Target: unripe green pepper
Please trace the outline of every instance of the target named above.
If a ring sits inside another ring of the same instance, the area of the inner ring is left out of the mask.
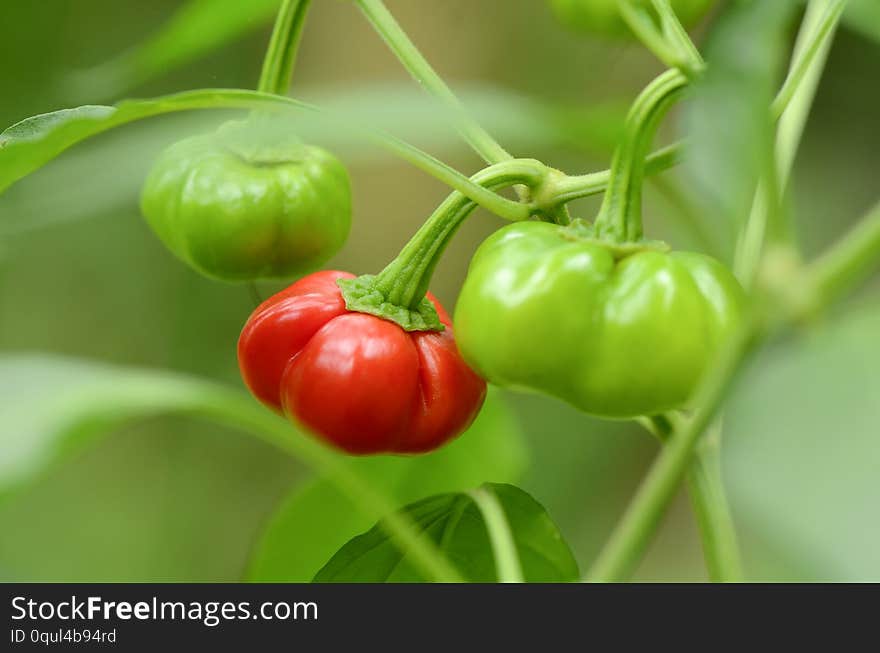
[[[616,245],[594,239],[577,225],[563,227],[543,222],[527,222],[506,226],[489,237],[474,255],[454,316],[459,348],[466,361],[485,378],[503,387],[543,392],[557,397],[590,414],[615,418],[649,415],[684,406],[719,346],[739,324],[744,300],[743,290],[728,269],[710,257],[696,253],[665,251],[652,244],[627,243]]]
[[[632,38],[632,34],[619,12],[617,0],[550,0],[553,11],[562,23],[575,30],[615,38]],[[711,4],[711,0],[672,0],[671,4],[679,20],[686,26],[694,24],[706,11]],[[640,0],[635,4],[647,7],[651,5],[650,0]]]
[[[167,148],[155,163],[142,189],[141,208],[148,223],[167,247],[182,260],[209,277],[230,281],[272,277],[292,277],[318,268],[343,246],[351,223],[351,198],[348,174],[343,165],[328,151],[279,134],[264,123],[234,122],[222,126],[217,132],[188,138]]]

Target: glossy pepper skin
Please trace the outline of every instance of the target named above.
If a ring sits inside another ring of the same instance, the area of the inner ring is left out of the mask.
[[[619,12],[616,0],[550,0],[551,7],[560,22],[574,30],[614,38],[634,38],[632,34]],[[672,0],[671,4],[677,16],[684,26],[692,25],[703,15],[712,3],[711,0]],[[642,5],[650,8],[651,0],[641,0]]]
[[[163,243],[178,257],[208,277],[231,281],[294,276],[316,269],[340,249],[347,237],[351,221],[351,196],[347,169],[330,153],[317,147],[277,137],[273,143],[262,132],[250,137],[248,125],[230,122],[215,133],[191,137],[172,145],[159,156],[145,182],[141,198],[142,214]]]
[[[578,236],[570,229],[542,222],[526,222],[505,227],[486,239],[474,256],[456,308],[457,341],[463,356],[485,379],[502,386],[551,394],[590,414],[614,418],[650,415],[685,405],[715,351],[740,321],[744,293],[732,274],[715,259],[696,253],[642,250],[616,259],[614,248]]]
[[[309,275],[262,303],[251,315],[240,336],[238,350],[240,369],[246,385],[260,401],[318,434],[332,444],[352,454],[417,453],[433,450],[464,431],[476,416],[485,398],[486,384],[465,363],[457,351],[448,314],[429,292],[429,296],[446,328],[442,331],[406,331],[391,321],[363,313],[348,312],[336,281],[355,277],[347,272],[323,271]]]

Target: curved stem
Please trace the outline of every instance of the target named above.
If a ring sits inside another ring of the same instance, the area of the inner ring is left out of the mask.
[[[689,83],[684,74],[677,70],[669,70],[654,79],[639,95],[628,114],[625,135],[613,158],[608,188],[595,223],[597,236],[619,242],[640,240],[642,234],[641,213],[641,198],[646,156],[657,127],[668,108]]]
[[[293,70],[306,15],[312,0],[283,0],[276,19],[268,48],[264,59],[258,86],[258,91],[282,95],[286,93]]]
[[[578,199],[598,194],[607,190],[611,174],[610,170],[595,172],[582,175],[565,176],[556,181],[548,190],[549,198],[546,200],[548,204],[555,203],[563,204]],[[649,155],[645,160],[644,174],[656,174],[677,165],[681,160],[684,148],[683,142],[678,142],[659,149]]]
[[[425,296],[434,270],[444,250],[462,223],[477,205],[471,199],[460,193],[452,193],[435,210],[390,264],[375,277],[373,286],[380,291],[388,302],[398,306],[415,308]],[[485,168],[470,178],[473,183],[492,190],[523,183],[530,187],[538,186],[545,177],[548,169],[538,161],[526,159],[514,159]]]
[[[448,86],[433,69],[387,9],[381,0],[356,0],[363,13],[405,67],[419,84],[445,104],[452,112],[456,128],[474,151],[490,164],[504,161],[513,158],[491,135],[467,114],[461,103]]]
[[[482,487],[471,491],[468,494],[481,512],[489,537],[495,559],[498,581],[502,583],[521,583],[525,582],[514,538],[501,504],[495,494],[489,489]]]

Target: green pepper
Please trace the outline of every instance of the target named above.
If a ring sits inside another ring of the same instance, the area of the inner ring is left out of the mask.
[[[703,254],[665,251],[650,243],[613,244],[595,239],[583,225],[562,226],[541,222],[527,222],[506,226],[489,237],[476,251],[454,313],[458,345],[466,361],[485,378],[500,386],[549,393],[590,414],[616,418],[649,415],[684,406],[719,346],[739,324],[745,295],[733,275],[720,262]]]
[[[561,22],[572,29],[614,38],[631,38],[632,34],[619,12],[617,0],[550,0],[553,11]],[[672,0],[671,4],[681,22],[686,26],[694,24],[706,11],[711,4],[711,0]],[[635,4],[650,8],[650,0],[640,0]]]
[[[144,185],[141,200],[142,213],[162,242],[178,257],[209,277],[232,281],[271,277],[292,277],[318,268],[340,249],[348,235],[351,219],[351,199],[349,179],[345,168],[330,152],[280,134],[262,121],[229,122],[214,133],[195,136],[173,144],[159,156]]]

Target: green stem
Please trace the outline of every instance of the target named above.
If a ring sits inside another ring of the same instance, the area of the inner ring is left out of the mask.
[[[424,536],[408,516],[401,512],[381,493],[329,449],[291,428],[290,424],[249,400],[230,392],[225,401],[217,401],[206,398],[199,413],[203,416],[215,420],[220,424],[235,426],[253,434],[308,465],[328,478],[357,506],[369,515],[382,515],[381,524],[402,551],[406,551],[425,576],[439,582],[463,582],[463,577],[429,539]]]
[[[828,0],[810,0],[796,42],[789,76],[783,88],[788,98],[780,103],[786,108],[780,114],[776,143],[776,155],[777,173],[782,189],[786,186],[791,169],[827,58],[835,29],[846,0],[836,0],[830,7]]]
[[[836,299],[847,289],[853,286],[880,264],[880,201],[866,216],[838,242],[807,268],[807,277],[809,284],[815,294],[818,306],[824,306]]]
[[[642,237],[641,204],[642,185],[645,169],[645,160],[657,127],[669,106],[680,96],[689,81],[679,70],[669,70],[654,79],[639,95],[628,114],[624,137],[615,153],[612,164],[609,184],[595,224],[597,236],[618,242],[637,241]]]
[[[720,460],[721,442],[721,420],[717,420],[706,435],[696,446],[694,456],[686,476],[689,493],[699,528],[703,552],[710,578],[714,582],[741,582],[743,578],[736,530],[723,485]],[[665,444],[674,430],[682,427],[684,421],[676,415],[671,414],[639,419],[643,426]]]
[[[629,577],[643,553],[665,510],[689,467],[694,449],[701,435],[715,417],[727,391],[746,358],[756,348],[760,334],[760,322],[753,317],[746,322],[735,337],[730,340],[699,387],[694,402],[697,407],[691,419],[674,432],[645,477],[634,498],[589,572],[587,579],[596,582],[619,582]]]
[[[482,514],[489,537],[495,559],[498,581],[502,583],[524,583],[524,578],[514,537],[502,506],[497,497],[491,490],[481,487],[468,493]]]
[[[721,359],[701,385],[695,400],[697,408],[693,417],[686,425],[676,431],[656,461],[595,564],[589,578],[601,581],[619,580],[631,573],[682,477],[698,440],[717,412],[727,389],[742,363],[763,339],[766,321],[753,315],[736,339],[726,347]],[[762,183],[756,196],[756,202],[738,247],[737,271],[741,278],[751,278],[764,250],[765,231],[764,224],[777,211],[774,201],[778,194],[776,177],[786,180],[824,61],[820,53],[812,57],[807,74],[801,74],[801,81],[782,119],[791,123],[784,130],[789,136],[777,138],[776,167]],[[828,301],[867,269],[878,256],[880,236],[880,220],[873,211],[867,221],[811,268],[812,279],[822,301]],[[809,26],[818,20],[819,2],[812,0],[797,41],[807,44],[814,35]],[[779,310],[778,306],[771,304],[769,310]],[[830,39],[821,47],[828,48]]]
[[[831,43],[831,37],[838,18],[838,0],[829,8],[827,0],[811,0],[799,30],[789,74],[783,89],[782,101],[778,96],[774,104],[777,108],[784,106],[777,128],[774,159],[775,170],[768,171],[759,183],[752,209],[741,231],[736,250],[734,269],[746,289],[753,285],[761,257],[769,237],[778,245],[792,247],[790,230],[781,221],[783,217],[772,195],[777,197],[786,185]]]
[[[398,315],[397,307],[413,313],[426,309],[425,297],[433,272],[444,250],[462,223],[476,206],[473,200],[461,193],[452,193],[430,216],[392,262],[375,277],[364,276],[365,284],[357,279],[341,284],[348,309],[375,314],[397,322],[407,329],[413,316],[405,312]],[[485,168],[471,178],[472,183],[492,190],[519,184],[534,187],[539,186],[548,173],[548,168],[536,160],[514,159]],[[382,300],[377,307],[377,298]]]
[[[800,37],[795,48],[788,74],[771,107],[773,115],[777,119],[781,117],[794,97],[796,92],[804,83],[806,77],[816,75],[813,64],[816,59],[824,59],[827,55],[828,46],[848,0],[835,0],[827,6],[818,23],[813,26],[810,40]],[[813,16],[818,15],[820,5],[814,3]]]
[[[685,64],[683,71],[690,76],[694,76],[703,70],[705,65],[702,57],[678,18],[669,0],[652,0],[655,10],[660,17],[666,37],[673,42],[680,53],[681,58]]]
[[[679,69],[686,67],[679,50],[661,33],[657,29],[645,8],[637,5],[631,0],[619,0],[618,7],[621,16],[629,28],[641,43],[668,68]]]
[[[720,458],[721,426],[717,423],[699,442],[687,475],[688,486],[701,537],[703,550],[711,582],[743,582],[742,567],[736,531],[723,483]]]
[[[264,59],[258,86],[258,91],[282,95],[286,93],[293,70],[304,24],[311,0],[283,0],[276,19],[268,48]]]
[[[611,176],[611,170],[606,170],[582,175],[565,176],[560,178],[547,188],[548,198],[544,201],[548,205],[555,203],[563,204],[578,199],[602,193],[607,190]],[[683,142],[678,142],[657,150],[649,155],[645,160],[645,167],[644,171],[646,175],[656,174],[677,165],[681,160],[684,148]]]
[[[381,0],[356,0],[362,11],[369,21],[415,80],[450,109],[457,129],[472,149],[488,163],[493,164],[513,158],[490,134],[468,115],[461,103],[448,86],[433,69],[387,9]]]

